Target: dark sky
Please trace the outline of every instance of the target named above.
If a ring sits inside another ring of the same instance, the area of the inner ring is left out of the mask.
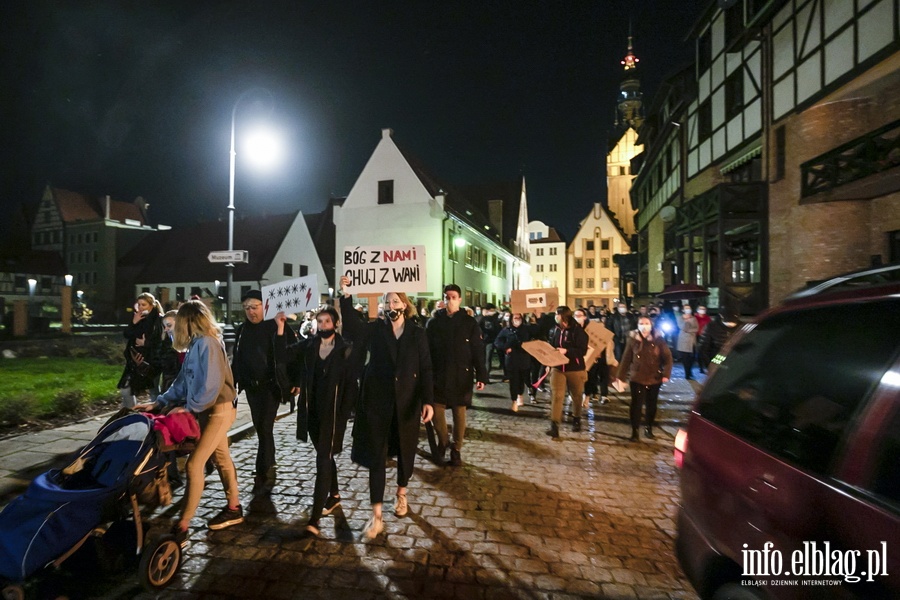
[[[691,47],[682,40],[705,4],[699,0],[665,0],[381,2],[278,2],[185,1],[117,2],[14,0],[0,7],[0,136],[0,201],[5,211],[21,203],[37,203],[45,183],[129,201],[140,195],[149,202],[152,222],[176,225],[225,216],[228,194],[230,114],[236,98],[246,89],[261,85],[275,96],[273,119],[283,133],[289,154],[275,171],[263,174],[248,169],[238,154],[235,202],[239,213],[321,211],[330,195],[345,196],[380,138],[380,128],[392,127],[395,140],[420,158],[440,179],[463,184],[527,177],[530,217],[546,221],[570,237],[592,202],[604,200],[606,139],[613,134],[614,105],[631,16],[647,104],[662,78],[690,59]],[[258,112],[249,102],[238,112],[238,129]]]

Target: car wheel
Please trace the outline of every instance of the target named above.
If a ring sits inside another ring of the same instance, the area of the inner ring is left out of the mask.
[[[170,534],[151,541],[146,545],[140,561],[139,574],[142,586],[149,591],[153,591],[161,589],[168,585],[179,569],[182,557],[182,547]]]
[[[712,600],[766,600],[767,596],[757,588],[744,586],[736,582],[729,582],[716,589],[712,596]]]

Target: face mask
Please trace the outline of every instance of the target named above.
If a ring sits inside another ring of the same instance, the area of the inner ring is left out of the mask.
[[[687,315],[691,315],[692,314],[692,310],[690,309],[684,309],[683,312],[683,314]]]
[[[707,309],[698,309],[697,313],[700,315],[705,315],[707,311],[705,310]]]
[[[318,337],[325,339],[329,339],[330,338],[335,334],[335,330],[331,329],[327,330],[319,329],[317,332]]]
[[[400,310],[395,309],[391,309],[386,312],[386,314],[391,321],[396,321],[402,316],[403,312]]]
[[[586,319],[585,317],[580,317],[576,316],[575,319],[580,325],[583,325]]]
[[[625,314],[627,309],[625,308],[627,307],[618,307],[618,312],[621,314]]]
[[[652,326],[648,325],[640,325],[638,328],[641,333],[641,334],[645,335],[649,334],[652,328]]]
[[[518,327],[522,325],[522,321],[517,319],[512,320],[513,327]]]

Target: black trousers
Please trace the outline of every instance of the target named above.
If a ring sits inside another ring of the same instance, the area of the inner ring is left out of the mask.
[[[370,500],[372,504],[382,503],[386,487],[386,464],[388,456],[388,441],[386,440],[381,452],[381,457],[375,466],[369,469]],[[413,464],[405,465],[402,450],[397,454],[397,481],[398,487],[407,487],[413,471]],[[396,409],[392,420],[390,436],[399,448],[399,436]]]
[[[661,384],[649,385],[643,385],[632,381],[630,385],[631,393],[630,418],[632,429],[638,429],[640,426],[642,406],[646,408],[645,423],[647,427],[653,427],[657,410],[658,398]]]
[[[585,384],[584,393],[589,395],[593,395],[599,392],[601,396],[609,396],[609,371],[605,353],[602,353],[600,357],[589,370]]]
[[[691,379],[693,376],[692,370],[694,362],[694,355],[693,351],[689,352],[679,351],[679,355],[684,369],[686,379]]]
[[[523,369],[508,368],[509,380],[509,389],[511,400],[516,401],[518,396],[523,394],[527,385],[529,384],[530,376],[530,367]]]
[[[251,388],[245,390],[253,424],[255,428],[258,440],[258,447],[256,459],[256,477],[263,481],[273,478],[276,462],[275,454],[274,425],[280,401],[280,391],[275,383]]]
[[[325,502],[331,496],[335,496],[339,494],[337,469],[335,460],[328,447],[320,448],[318,443],[314,442],[316,450],[316,477],[314,489],[313,503],[309,520],[309,524],[316,526],[321,517]]]

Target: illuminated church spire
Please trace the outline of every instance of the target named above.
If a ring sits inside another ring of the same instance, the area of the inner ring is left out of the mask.
[[[638,64],[640,59],[635,56],[633,46],[633,37],[631,33],[631,26],[629,22],[629,29],[627,53],[621,63],[624,67],[624,71],[620,86],[617,107],[617,124],[624,128],[632,127],[637,130],[643,121],[642,100],[642,94],[640,90],[640,85]]]

